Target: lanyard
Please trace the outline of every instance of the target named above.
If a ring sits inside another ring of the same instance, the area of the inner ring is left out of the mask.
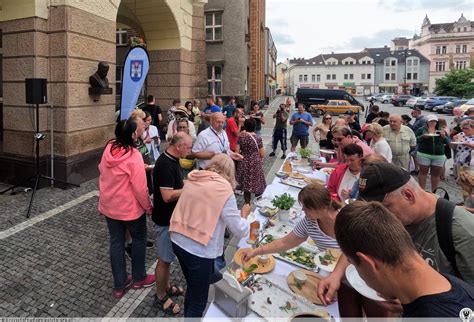
[[[222,147],[221,153],[222,152],[224,153],[226,151],[225,146],[225,136],[223,141],[222,139],[221,139],[217,132],[213,130],[211,126],[211,131],[215,134],[219,141],[219,142]]]

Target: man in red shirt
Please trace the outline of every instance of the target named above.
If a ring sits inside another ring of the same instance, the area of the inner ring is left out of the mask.
[[[235,152],[237,144],[238,137],[241,131],[242,126],[245,121],[244,112],[244,105],[238,104],[232,116],[227,120],[226,127],[226,133],[229,140],[230,147],[231,151]]]

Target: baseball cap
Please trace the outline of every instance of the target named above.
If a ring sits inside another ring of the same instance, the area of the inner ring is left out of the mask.
[[[359,184],[359,200],[376,201],[382,202],[387,194],[401,187],[411,179],[410,174],[405,170],[400,167],[393,164],[383,162],[385,163],[376,163],[370,164],[364,167],[360,175]]]
[[[427,118],[427,122],[432,121],[438,121],[438,117],[437,116],[433,114],[429,114],[428,116],[427,114],[426,120]]]

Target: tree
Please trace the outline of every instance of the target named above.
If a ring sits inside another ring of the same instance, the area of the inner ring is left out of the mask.
[[[470,67],[472,68],[461,70],[453,70],[449,72],[442,78],[436,80],[436,84],[434,92],[438,95],[451,96],[469,98],[474,97],[474,68]]]

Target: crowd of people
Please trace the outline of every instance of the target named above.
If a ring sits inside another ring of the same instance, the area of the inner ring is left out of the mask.
[[[342,115],[333,122],[333,115],[325,114],[318,125],[300,103],[292,114],[289,98],[273,115],[275,122],[270,157],[275,157],[280,143],[282,159],[286,159],[288,123],[293,128],[290,137],[291,151],[308,147],[310,133],[321,149],[327,149],[326,162],[315,161],[313,167],[334,167],[326,186],[311,183],[300,191],[298,198],[305,215],[290,234],[265,246],[243,251],[243,261],[257,255],[279,252],[296,246],[311,237],[320,249],[340,248],[344,254],[333,273],[321,281],[316,291],[324,305],[334,302],[336,291],[341,317],[437,316],[456,317],[463,307],[474,307],[474,218],[470,211],[474,209],[471,151],[474,146],[474,112],[457,116],[451,127],[434,115],[423,116],[416,108],[412,113],[415,122],[407,115],[390,115],[373,104],[363,126],[353,113]],[[252,196],[261,196],[266,187],[263,159],[266,154],[261,135],[265,118],[258,103],[250,104],[250,113],[232,97],[224,107],[223,99],[207,96],[205,108],[200,109],[200,100],[174,101],[166,116],[166,150],[160,151],[160,134],[165,117],[151,95],[145,108],[132,112],[128,120],[116,123],[115,138],[107,142],[100,165],[100,188],[99,211],[105,217],[110,236],[110,259],[114,284],[113,296],[122,298],[128,290],[156,286],[153,304],[171,316],[178,314],[182,308],[175,301],[176,296],[185,295],[184,317],[203,317],[210,285],[222,278],[219,272],[224,266],[224,238],[227,229],[240,238],[249,233],[248,217]],[[445,160],[454,157],[454,172],[465,197],[465,207],[433,195],[445,170]],[[388,301],[377,302],[360,295],[345,281],[344,272],[351,262],[366,282]],[[147,243],[147,215],[151,215],[155,232],[155,245],[158,262],[154,274],[146,275],[145,258]],[[177,257],[187,285],[173,285],[170,281],[170,265]],[[242,191],[245,205],[238,210],[235,194]],[[132,275],[126,274],[126,253],[131,258]],[[430,191],[425,191],[429,174],[431,181]]]

